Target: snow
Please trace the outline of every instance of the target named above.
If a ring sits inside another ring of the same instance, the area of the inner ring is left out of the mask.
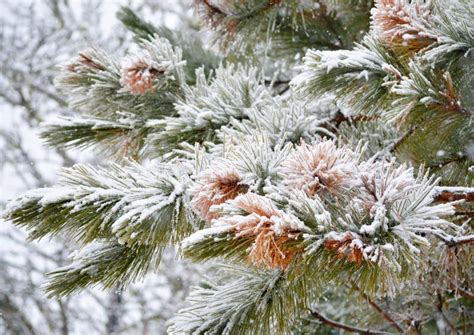
[[[222,234],[230,232],[234,228],[231,226],[217,225],[212,227],[200,230],[194,233],[188,237],[184,239],[181,243],[181,248],[185,249],[197,244],[201,243],[207,239],[222,235]]]

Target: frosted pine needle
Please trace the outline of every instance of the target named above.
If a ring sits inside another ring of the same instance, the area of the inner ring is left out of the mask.
[[[207,220],[210,220],[218,217],[218,213],[210,211],[212,206],[221,204],[230,199],[234,199],[238,195],[247,191],[248,187],[243,181],[242,175],[233,167],[217,165],[215,168],[209,168],[198,175],[196,184],[191,191],[193,198],[191,204],[196,212],[203,218]]]
[[[122,67],[122,77],[121,82],[131,93],[144,95],[148,92],[153,92],[153,80],[160,74],[164,73],[164,68],[155,62],[146,59],[141,57],[134,57],[126,61]]]
[[[436,37],[428,33],[426,27],[426,21],[431,17],[431,5],[430,1],[414,0],[416,1],[402,0],[378,0],[371,12],[372,16],[372,28],[379,37],[389,45],[403,46],[415,51],[421,50],[436,41]]]
[[[281,171],[284,179],[283,183],[290,187],[302,190],[310,197],[327,192],[336,196],[351,187],[351,180],[356,172],[356,164],[354,154],[346,149],[337,148],[333,141],[328,140],[311,145],[304,143],[298,146],[293,154],[284,162]]]
[[[124,58],[121,65],[121,84],[133,94],[144,95],[148,92],[152,92],[155,87],[163,86],[167,80],[183,79],[175,76],[182,77],[181,68],[185,63],[182,59],[182,53],[180,49],[173,49],[169,41],[155,36],[153,40],[149,41],[144,41],[140,50]],[[161,77],[162,81],[155,82]]]
[[[95,61],[93,56],[94,50],[86,50],[79,53],[77,58],[71,63],[66,66],[65,69],[70,72],[74,72],[78,73],[83,71],[83,69],[91,69],[101,71],[105,70],[104,66]]]
[[[324,247],[337,253],[337,259],[346,257],[347,261],[361,265],[364,257],[362,246],[362,242],[356,234],[348,232],[341,236],[336,236],[336,234],[331,234],[324,242]]]
[[[214,221],[215,225],[229,226],[234,230],[236,239],[243,238],[249,238],[255,240],[249,254],[249,261],[258,266],[263,266],[271,268],[286,268],[296,254],[294,249],[288,248],[287,242],[296,240],[304,229],[304,224],[294,216],[276,208],[270,199],[251,193],[238,196],[236,199],[228,201],[223,207],[227,210],[236,211],[243,211],[247,215],[231,215],[225,216]]]

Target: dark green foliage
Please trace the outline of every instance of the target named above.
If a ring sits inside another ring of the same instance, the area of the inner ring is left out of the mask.
[[[75,256],[73,263],[62,268],[56,269],[48,274],[49,280],[45,287],[46,292],[50,297],[55,296],[66,296],[88,287],[100,286],[106,288],[115,288],[126,285],[142,277],[150,271],[158,267],[163,248],[156,248],[148,246],[130,247],[119,243],[115,241],[101,241],[91,246],[86,246],[84,251]]]
[[[117,158],[128,157],[139,159],[142,154],[146,153],[146,138],[154,128],[147,127],[144,120],[130,114],[127,119],[111,121],[106,119],[96,118],[63,118],[59,123],[50,123],[42,128],[41,135],[45,142],[49,145],[66,149],[84,149],[97,146],[100,152],[106,153],[108,156]]]
[[[238,266],[231,267],[222,265],[221,282],[215,283],[210,282],[205,286],[197,288],[193,291],[188,299],[190,306],[178,312],[174,322],[170,329],[172,331],[193,334],[224,334],[228,335],[253,334],[284,334],[292,322],[308,307],[312,297],[310,293],[312,288],[311,283],[306,277],[292,277],[288,272],[264,270]]]

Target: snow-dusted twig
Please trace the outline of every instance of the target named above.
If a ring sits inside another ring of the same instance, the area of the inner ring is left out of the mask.
[[[444,242],[450,247],[455,246],[467,244],[474,244],[474,234],[470,234],[472,235],[468,235],[456,237],[448,237],[441,235],[437,235],[437,237],[441,239]]]
[[[448,187],[440,186],[435,188],[434,202],[441,203],[449,202],[453,201],[464,200],[468,202],[474,202],[474,187]]]

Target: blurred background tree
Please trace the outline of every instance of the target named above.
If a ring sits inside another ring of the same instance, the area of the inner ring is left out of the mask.
[[[196,24],[192,18],[189,6],[182,1],[164,2],[142,0],[138,1],[91,0],[83,1],[54,0],[24,1],[8,0],[1,3],[0,27],[0,209],[4,208],[6,201],[28,189],[54,184],[59,167],[72,165],[78,161],[96,162],[101,160],[89,153],[69,152],[44,146],[38,135],[39,124],[60,114],[67,115],[71,113],[63,96],[53,85],[53,79],[58,74],[59,66],[82,49],[94,43],[124,54],[131,36],[114,15],[121,5],[128,5],[152,20],[162,22],[171,28],[192,29]],[[31,243],[24,232],[11,225],[0,222],[0,334],[32,334],[156,334],[165,332],[167,321],[182,304],[191,283],[197,279],[196,267],[182,262],[177,264],[173,253],[167,253],[163,260],[159,274],[142,282],[135,284],[126,291],[118,289],[105,292],[89,289],[76,296],[58,299],[47,299],[42,288],[46,272],[69,263],[67,255],[71,249],[71,242],[66,239]]]

